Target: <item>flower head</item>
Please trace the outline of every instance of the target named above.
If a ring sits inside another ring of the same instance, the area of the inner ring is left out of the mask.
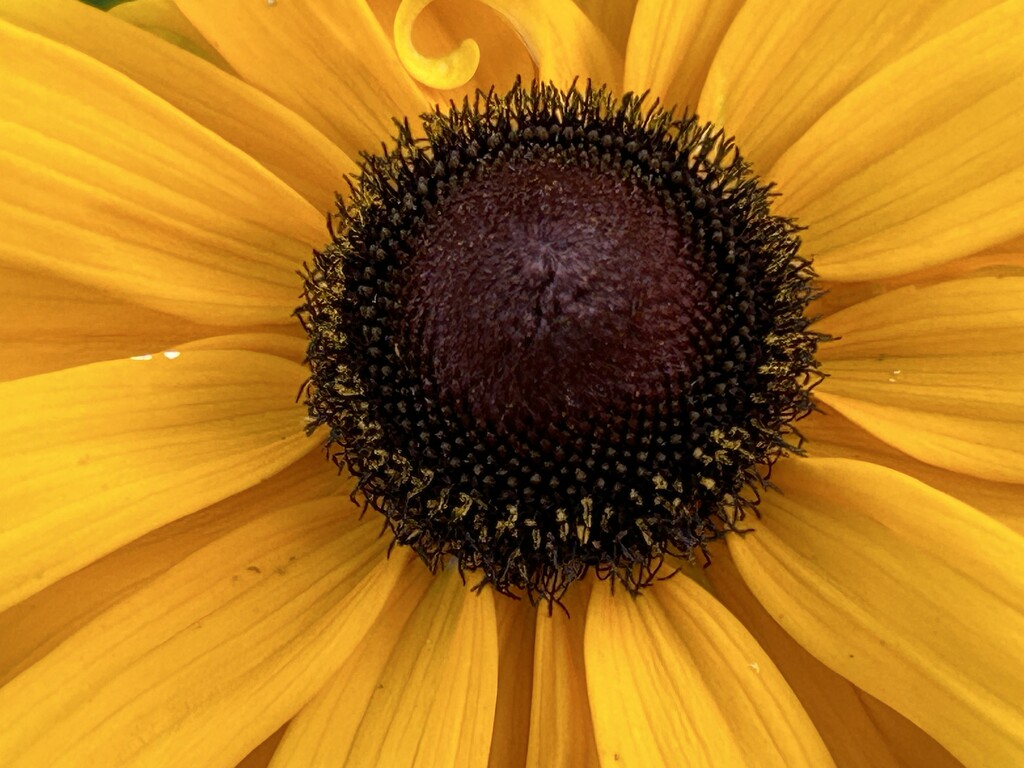
[[[491,765],[1012,765],[1024,762],[1020,637],[1024,637],[1024,333],[1022,252],[1024,189],[1024,7],[1020,4],[837,3],[582,1],[133,0],[106,14],[70,0],[12,0],[0,6],[0,259],[4,344],[0,346],[0,718],[0,763],[17,766],[144,765]],[[321,454],[327,440],[347,471],[338,475]],[[565,611],[499,593],[559,599]],[[311,342],[292,317],[300,301]]]

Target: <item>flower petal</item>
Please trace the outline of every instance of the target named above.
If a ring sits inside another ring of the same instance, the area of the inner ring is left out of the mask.
[[[241,0],[175,0],[182,11],[242,77],[306,119],[352,158],[362,151],[375,151],[394,131],[392,117],[417,117],[429,104],[400,63],[387,34],[378,23],[370,7],[362,0],[341,0],[328,4],[314,0],[292,0],[271,4]]]
[[[0,687],[44,656],[112,606],[216,539],[262,516],[303,502],[330,497],[338,499],[339,514],[344,513],[352,486],[351,478],[340,477],[324,459],[320,447],[267,480],[198,512],[159,528],[57,582],[0,614]]]
[[[0,5],[0,17],[73,48],[121,72],[250,155],[306,198],[320,212],[334,208],[334,193],[342,187],[342,175],[356,171],[356,163],[301,118],[260,91],[171,45],[127,24],[118,22],[74,0],[11,0]],[[111,13],[135,17],[152,12],[137,0],[114,8]],[[160,0],[159,7],[167,6],[180,16],[174,3]],[[320,240],[326,240],[324,229],[319,235]]]
[[[488,768],[523,768],[526,764],[528,743],[524,735],[531,732],[531,709],[532,681],[534,674],[534,654],[533,641],[539,608],[526,600],[495,600],[498,640],[498,684]]]
[[[498,651],[494,607],[491,591],[474,592],[464,585],[457,571],[451,568],[431,579],[425,596],[413,595],[417,604],[407,622],[408,603],[385,614],[373,642],[366,643],[316,699],[291,724],[272,766],[371,766],[416,765],[421,766],[486,765],[493,722],[498,669]]]
[[[951,281],[922,288],[911,287],[896,290],[836,313],[820,322],[821,330],[842,337],[823,346],[820,356],[830,377],[815,391],[821,400],[884,441],[929,464],[995,481],[1024,483],[1024,306],[1024,278],[978,278]]]
[[[215,327],[197,325],[91,288],[47,274],[0,265],[0,380],[4,381],[54,371],[103,360],[118,359],[171,348],[183,339],[198,338],[219,332]]]
[[[133,0],[112,7],[107,10],[108,15],[121,19],[137,27],[166,40],[172,44],[207,60],[226,71],[230,71],[230,67],[220,54],[202,36],[180,11],[173,0]]]
[[[488,5],[500,13],[520,36],[538,67],[540,81],[552,81],[560,87],[566,87],[578,78],[582,83],[591,80],[595,86],[606,85],[616,91],[620,88],[623,69],[622,54],[618,52],[603,31],[571,0],[482,0]]]
[[[538,616],[535,635],[531,722],[535,725],[529,729],[529,743],[527,765],[533,768],[552,768],[597,765],[598,756],[588,698],[584,649],[584,629],[590,584],[581,583],[573,585],[564,598],[565,612],[556,608],[551,614]]]
[[[323,219],[315,209],[261,166],[128,78],[77,52],[0,20],[0,112],[9,120],[0,131],[0,225],[6,235],[0,247],[0,263],[56,274],[167,313],[210,324],[290,323],[297,285],[294,271],[309,254],[309,243],[323,241]]]
[[[800,432],[806,439],[805,448],[811,456],[818,458],[845,458],[868,462],[888,467],[915,478],[934,488],[962,501],[1024,535],[1024,484],[994,482],[927,464],[915,459],[873,436],[840,414],[825,406],[800,423]]]
[[[624,90],[638,92],[652,91],[666,106],[695,111],[700,93],[715,54],[744,0],[702,0],[698,2],[672,3],[661,0],[639,0],[629,36],[625,61]]]
[[[805,252],[814,256],[817,272],[828,280],[863,280],[904,273],[964,256],[1024,233],[1024,144],[1017,140],[1024,132],[1024,2],[1006,2],[931,40],[886,67],[845,96],[788,149],[768,174],[783,192],[776,207],[780,214],[795,217],[809,229],[803,234]]]
[[[305,410],[294,398],[307,374],[303,367],[274,356],[236,351],[190,351],[170,360],[161,354],[148,359],[105,362],[0,384],[0,400],[7,410],[0,424],[0,495],[5,513],[0,519],[0,606],[9,606],[139,536],[259,482],[301,457],[310,447],[304,434]]]
[[[430,573],[418,559],[410,558],[402,572],[387,604],[381,611],[378,618],[337,672],[290,723],[271,763],[271,768],[329,768],[349,764],[346,760],[368,702],[372,698],[391,655],[403,635],[404,628],[432,582]]]
[[[615,596],[606,588],[595,588],[588,611],[585,636],[587,680],[598,750],[602,764],[631,766],[672,765],[683,755],[693,764],[744,765],[753,754],[761,766],[827,766],[833,763],[807,715],[769,657],[733,615],[691,579],[681,576],[656,585],[636,599],[620,590]]]
[[[890,708],[874,699],[814,658],[786,633],[757,600],[743,581],[725,547],[721,546],[711,553],[712,563],[705,571],[715,595],[732,614],[738,618],[777,665],[800,700],[837,764],[849,768],[897,768],[908,765],[926,765],[930,768],[960,768],[961,764],[929,736]],[[887,733],[898,730],[899,739],[888,738]]]
[[[537,65],[540,79],[565,87],[577,79],[593,81],[595,85],[607,84],[616,90],[622,78],[622,57],[606,36],[572,0],[481,0],[506,19],[520,37]],[[455,88],[468,82],[473,77],[480,59],[479,46],[471,39],[463,40],[458,47],[437,58],[425,57],[418,52],[412,42],[412,31],[418,15],[434,0],[402,0],[396,17],[394,31],[396,50],[407,70],[422,83],[435,88]]]
[[[453,90],[440,91],[425,89],[428,96],[439,104],[452,99],[458,102],[465,96],[473,97],[477,88],[486,91],[493,86],[500,90],[506,90],[511,87],[517,76],[528,82],[536,78],[536,67],[520,38],[497,12],[479,0],[446,0],[446,2],[429,4],[414,18],[412,31],[412,44],[419,53],[430,59],[442,59],[466,40],[473,40],[480,48],[480,60],[474,75],[463,87]],[[369,0],[382,29],[395,30],[398,0]]]
[[[187,753],[189,766],[221,766],[239,761],[309,700],[355,647],[384,604],[407,557],[386,560],[376,519],[358,525],[355,514],[339,517],[337,500],[329,499],[273,512],[213,542],[104,613],[0,691],[0,709],[6,725],[0,738],[0,761],[6,766],[69,768],[92,764],[172,765]]]
[[[807,459],[781,462],[772,478],[786,493],[768,495],[763,502],[763,521],[751,535],[727,537],[729,549],[743,578],[765,608],[797,642],[826,665],[914,721],[966,765],[1024,765],[1024,670],[1019,663],[1020,638],[1024,636],[1024,539],[970,507],[896,471],[866,463],[840,459]]]
[[[895,3],[884,0],[863,0],[855,4],[838,0],[798,0],[781,7],[773,0],[747,0],[718,50],[700,98],[698,113],[736,135],[743,155],[765,174],[785,151],[846,94],[894,60],[992,6],[998,0],[982,0],[968,4],[954,0],[932,0],[927,3]],[[857,125],[865,121],[865,114],[874,119],[884,106],[858,116]]]
[[[617,50],[625,51],[632,22],[634,17],[637,0],[617,0],[613,3],[606,0],[573,0],[603,33],[607,36]]]

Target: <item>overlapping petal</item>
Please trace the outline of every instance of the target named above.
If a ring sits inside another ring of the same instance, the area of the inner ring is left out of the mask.
[[[1024,26],[1020,25],[1024,4],[1010,0],[980,14],[923,44],[880,70],[842,98],[791,145],[767,173],[783,193],[776,207],[781,214],[795,217],[805,226],[804,247],[822,277],[831,280],[863,280],[904,273],[949,261],[1020,235],[1024,227],[1024,146],[1018,139],[1024,129]]]
[[[746,765],[754,754],[757,766],[829,766],[833,762],[802,707],[769,657],[734,616],[692,580],[678,576],[635,599],[623,592],[614,595],[605,588],[594,589],[588,612],[585,641],[586,673],[598,751],[602,764],[630,766],[674,765],[682,758],[696,765]]]
[[[780,6],[772,0],[746,0],[717,50],[701,94],[698,113],[737,136],[742,150],[760,173],[766,173],[784,152],[845,95],[874,74],[922,44],[995,6],[999,0],[966,3],[950,0],[923,3],[878,1],[850,2],[843,0],[799,0]],[[878,119],[880,108],[858,116],[857,124]]]
[[[0,139],[0,225],[6,234],[0,249],[0,263],[19,269],[52,273],[169,314],[212,325],[294,322],[288,317],[295,304],[295,271],[309,255],[310,244],[323,240],[324,223],[319,212],[258,163],[130,79],[79,52],[0,20],[0,42],[6,54],[0,61],[0,114],[4,115]]]
[[[318,697],[292,722],[272,766],[382,766],[404,765],[441,766],[486,764],[493,720],[498,671],[496,626],[493,600],[490,592],[475,593],[465,588],[457,571],[448,570],[430,582],[426,594],[416,593],[383,616],[384,621]],[[417,590],[414,584],[403,589]]]
[[[816,392],[820,398],[868,431],[914,457],[937,466],[994,481],[1024,483],[1024,306],[1024,278],[977,278],[951,281],[921,288],[909,287],[892,291],[834,314],[820,323],[821,329],[841,338],[822,346],[821,357],[830,376]]]
[[[752,535],[728,537],[729,549],[747,585],[769,612],[798,643],[832,669],[908,717],[968,766],[1015,765],[1024,761],[1024,670],[1018,662],[1020,640],[1024,635],[1024,539],[974,509],[890,468],[844,459],[808,459],[778,465],[774,479],[786,492],[764,498],[764,520]]]
[[[316,448],[304,457],[267,480],[196,513],[177,520],[137,539],[14,606],[0,614],[0,685],[4,684],[47,654],[96,617],[158,575],[165,572],[210,543],[264,515],[309,501],[331,497],[337,500],[338,515],[349,514],[345,500],[351,490],[352,481],[326,469],[322,449]]]
[[[244,79],[299,114],[352,158],[362,151],[375,151],[393,132],[392,118],[416,117],[430,105],[400,62],[390,42],[390,30],[383,31],[370,7],[362,0],[340,0],[331,4],[312,0],[290,0],[271,4],[229,0],[212,3],[202,0],[175,0],[183,12]]]
[[[649,90],[667,106],[695,111],[701,91],[713,59],[726,33],[743,4],[743,0],[702,0],[698,2],[673,3],[660,0],[638,0],[625,57],[624,90],[642,93]]]
[[[0,518],[0,605],[7,607],[73,571],[145,533],[257,483],[301,457],[310,447],[303,431],[305,409],[294,398],[307,373],[301,366],[275,356],[246,351],[190,351],[172,359],[159,353],[148,360],[127,360],[98,363],[0,384],[4,413],[0,426],[0,485],[3,489],[4,514]]]
[[[933,739],[893,710],[862,691],[809,654],[772,619],[744,583],[724,546],[712,554],[712,566],[704,570],[715,595],[743,624],[771,657],[797,695],[837,764],[846,768],[897,768],[910,765],[925,765],[931,768],[961,768],[961,764]]]
[[[124,74],[250,155],[306,198],[317,210],[325,211],[333,207],[334,193],[343,187],[341,175],[355,171],[355,162],[304,120],[258,90],[169,43],[128,24],[116,22],[75,0],[13,0],[0,6],[0,17],[79,51]],[[137,1],[121,7],[135,8]],[[324,228],[318,238],[327,239]]]
[[[584,649],[584,629],[590,588],[588,584],[578,584],[565,595],[564,611],[555,609],[549,616],[538,616],[533,647],[534,660],[530,722],[537,725],[528,729],[529,741],[527,765],[533,768],[555,768],[597,764],[598,756],[588,698]]]
[[[595,86],[606,84],[617,90],[622,80],[622,56],[599,27],[571,0],[481,0],[504,17],[520,37],[537,66],[539,78],[566,87],[575,80],[592,80]],[[434,88],[452,88],[463,85],[472,79],[479,61],[479,48],[472,39],[463,40],[459,47],[438,58],[422,56],[412,43],[412,32],[417,15],[434,0],[402,0],[395,24],[395,45],[403,63],[417,79]]]
[[[0,709],[6,725],[0,736],[0,761],[6,766],[73,768],[90,764],[174,765],[186,753],[189,766],[224,766],[240,759],[308,701],[353,650],[384,604],[407,556],[386,560],[376,520],[358,524],[354,513],[339,517],[337,500],[329,499],[291,507],[266,515],[214,541],[104,612],[0,690]]]

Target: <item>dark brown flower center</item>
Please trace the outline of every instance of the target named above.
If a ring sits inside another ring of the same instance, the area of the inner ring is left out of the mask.
[[[487,169],[452,193],[435,208],[414,242],[406,297],[409,343],[425,365],[429,391],[479,427],[520,436],[545,434],[547,424],[601,426],[609,413],[629,412],[630,406],[665,400],[691,372],[697,350],[694,336],[702,331],[695,319],[706,300],[698,252],[683,238],[674,214],[656,192],[608,172],[549,159],[531,159]]]

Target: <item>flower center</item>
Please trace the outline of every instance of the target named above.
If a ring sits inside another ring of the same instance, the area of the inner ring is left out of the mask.
[[[681,120],[630,95],[616,102],[605,91],[517,85],[507,94],[479,94],[475,102],[423,116],[424,139],[404,127],[390,152],[367,158],[349,203],[341,208],[335,235],[308,272],[302,317],[310,336],[309,428],[326,425],[335,460],[354,474],[366,502],[384,515],[397,541],[414,548],[432,569],[452,557],[502,593],[554,600],[591,569],[636,591],[651,583],[666,555],[690,558],[751,511],[774,461],[796,447],[790,423],[809,412],[818,338],[803,312],[812,295],[810,265],[799,256],[794,224],[769,213],[769,189],[757,181],[723,135],[689,117]]]
[[[552,152],[496,167],[482,166],[433,210],[413,242],[405,300],[408,343],[423,366],[420,372],[428,394],[447,404],[471,426],[521,438],[562,437],[571,431],[604,429],[610,416],[629,414],[631,407],[661,402],[693,373],[701,324],[699,305],[707,301],[695,249],[687,247],[674,215],[654,191],[616,173],[575,165]]]

